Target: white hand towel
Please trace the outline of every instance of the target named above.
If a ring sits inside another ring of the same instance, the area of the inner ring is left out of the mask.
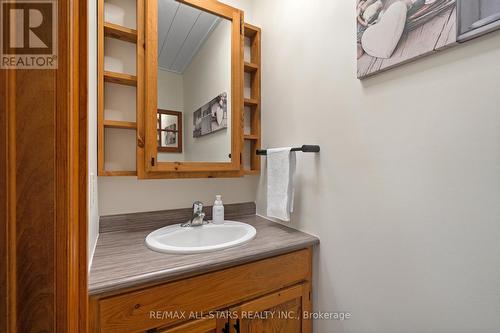
[[[291,152],[291,147],[283,148],[267,149],[267,216],[290,222],[290,213],[293,212],[294,190],[294,184],[293,180],[296,166],[296,159],[295,152]]]

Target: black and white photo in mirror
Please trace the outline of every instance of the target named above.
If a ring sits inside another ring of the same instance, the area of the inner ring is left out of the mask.
[[[198,138],[227,128],[227,93],[221,93],[221,94],[194,112],[193,119],[193,137]]]

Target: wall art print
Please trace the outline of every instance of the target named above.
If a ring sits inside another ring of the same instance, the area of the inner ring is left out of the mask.
[[[193,139],[219,131],[228,127],[227,120],[227,93],[225,92],[219,95],[203,106],[194,112],[193,119]]]
[[[358,78],[364,78],[455,45],[459,42],[463,42],[500,28],[500,0],[356,0],[357,6],[357,59],[358,67],[357,74]]]

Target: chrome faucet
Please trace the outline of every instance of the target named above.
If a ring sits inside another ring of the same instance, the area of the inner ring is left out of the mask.
[[[193,215],[192,217],[187,223],[181,224],[181,227],[189,227],[200,226],[209,222],[204,219],[205,218],[205,214],[203,211],[203,203],[199,201],[195,201],[197,202],[194,202],[192,207],[193,209]]]

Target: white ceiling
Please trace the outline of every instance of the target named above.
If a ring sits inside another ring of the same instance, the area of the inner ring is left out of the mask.
[[[162,69],[178,73],[183,73],[201,46],[222,19],[211,14],[180,3],[174,0],[158,0],[158,66]]]

